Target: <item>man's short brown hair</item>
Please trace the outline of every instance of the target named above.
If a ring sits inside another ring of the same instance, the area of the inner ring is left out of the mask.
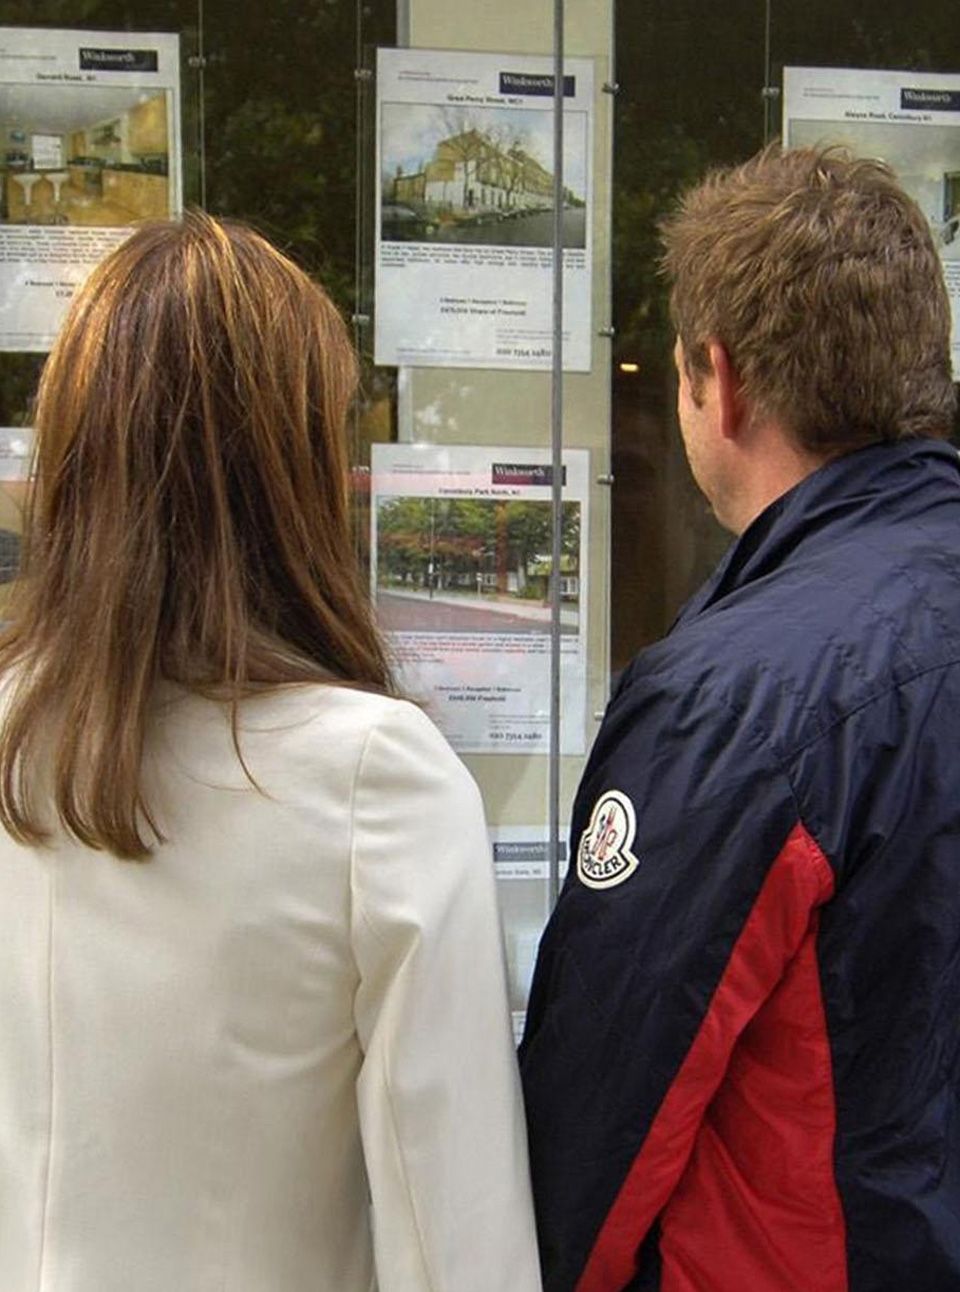
[[[664,269],[672,282],[671,311],[695,389],[707,368],[707,341],[714,337],[724,345],[751,401],[760,411],[781,421],[809,451],[831,454],[872,442],[919,435],[946,436],[951,428],[954,401],[950,357],[950,313],[942,269],[927,220],[882,161],[856,159],[840,148],[783,150],[774,145],[739,167],[716,170],[684,196],[676,212],[663,223]]]

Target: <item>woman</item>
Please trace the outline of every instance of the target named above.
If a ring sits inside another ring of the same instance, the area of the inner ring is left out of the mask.
[[[522,1292],[539,1287],[520,1108],[507,1018],[494,892],[481,807],[472,781],[420,710],[395,698],[351,554],[343,429],[356,373],[344,326],[323,291],[254,232],[197,215],[140,229],[89,278],[45,367],[37,404],[38,465],[19,600],[0,651],[0,1286],[7,1292],[369,1292],[375,1277],[382,1292]]]

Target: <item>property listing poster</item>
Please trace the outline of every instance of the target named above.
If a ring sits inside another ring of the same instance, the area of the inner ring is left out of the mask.
[[[94,265],[128,235],[131,226],[142,219],[179,213],[181,206],[180,165],[179,40],[177,35],[17,28],[0,29],[0,351],[48,351],[72,296]]]
[[[960,75],[827,68],[784,68],[784,143],[789,147],[834,143],[845,145],[859,155],[880,158],[887,162],[925,214],[942,258],[952,313],[952,355],[954,378],[960,381]]]
[[[454,748],[463,753],[547,753],[549,748],[551,616],[550,597],[552,514],[550,453],[545,449],[417,445],[373,445],[371,481],[371,574],[378,622],[387,635],[402,687],[425,705]],[[589,455],[586,450],[565,451],[561,567],[561,753],[573,755],[585,753],[587,559]]]
[[[498,884],[499,905],[502,918],[507,965],[509,998],[515,1036],[518,1043],[522,1034],[540,937],[549,915],[549,900],[546,882],[548,874],[549,848],[549,831],[546,825],[521,824],[491,828],[489,832]],[[560,873],[561,879],[566,875],[569,827],[561,825],[559,845]]]
[[[376,224],[375,291],[375,354],[378,364],[548,370],[552,360],[553,122],[554,66],[548,57],[398,49],[377,51],[377,148],[379,187]],[[593,64],[587,59],[566,62],[563,165],[564,315],[563,363],[568,370],[589,371],[591,356],[591,196]]]
[[[19,573],[23,515],[33,457],[34,433],[31,428],[0,427],[0,626],[5,621],[9,590]]]

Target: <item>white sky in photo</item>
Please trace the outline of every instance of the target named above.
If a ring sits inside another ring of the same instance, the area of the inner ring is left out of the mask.
[[[399,164],[405,174],[414,173],[433,157],[437,144],[452,135],[475,129],[492,134],[497,144],[507,150],[516,142],[549,171],[553,171],[553,116],[550,110],[520,110],[468,105],[439,106],[402,103],[383,103],[381,119],[381,166],[383,179],[393,178]],[[564,116],[564,185],[579,197],[586,198],[586,138],[587,112],[567,111]]]
[[[933,125],[790,119],[789,125],[789,146],[844,145],[857,155],[883,160],[893,168],[903,186],[919,205],[932,225],[937,229],[943,222],[944,174],[960,172],[960,127]],[[942,252],[949,258],[960,252],[960,239]]]

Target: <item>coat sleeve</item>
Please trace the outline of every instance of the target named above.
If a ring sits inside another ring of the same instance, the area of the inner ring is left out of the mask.
[[[621,1292],[656,1264],[655,1242],[643,1249],[684,1174],[706,1110],[724,1076],[738,1038],[775,989],[812,928],[816,909],[832,893],[832,869],[801,821],[790,785],[747,721],[726,722],[710,700],[688,691],[677,697],[652,691],[644,700],[631,696],[628,719],[615,712],[600,737],[574,812],[570,874],[541,946],[521,1055],[544,1283],[548,1292]]]
[[[360,979],[354,1014],[364,1057],[358,1084],[359,1120],[372,1199],[374,1241],[379,1292],[539,1292],[540,1288],[522,1107],[508,1011],[501,936],[491,857],[479,794],[471,778],[428,719],[411,705],[398,705],[369,735],[358,773],[353,810],[352,939]]]

